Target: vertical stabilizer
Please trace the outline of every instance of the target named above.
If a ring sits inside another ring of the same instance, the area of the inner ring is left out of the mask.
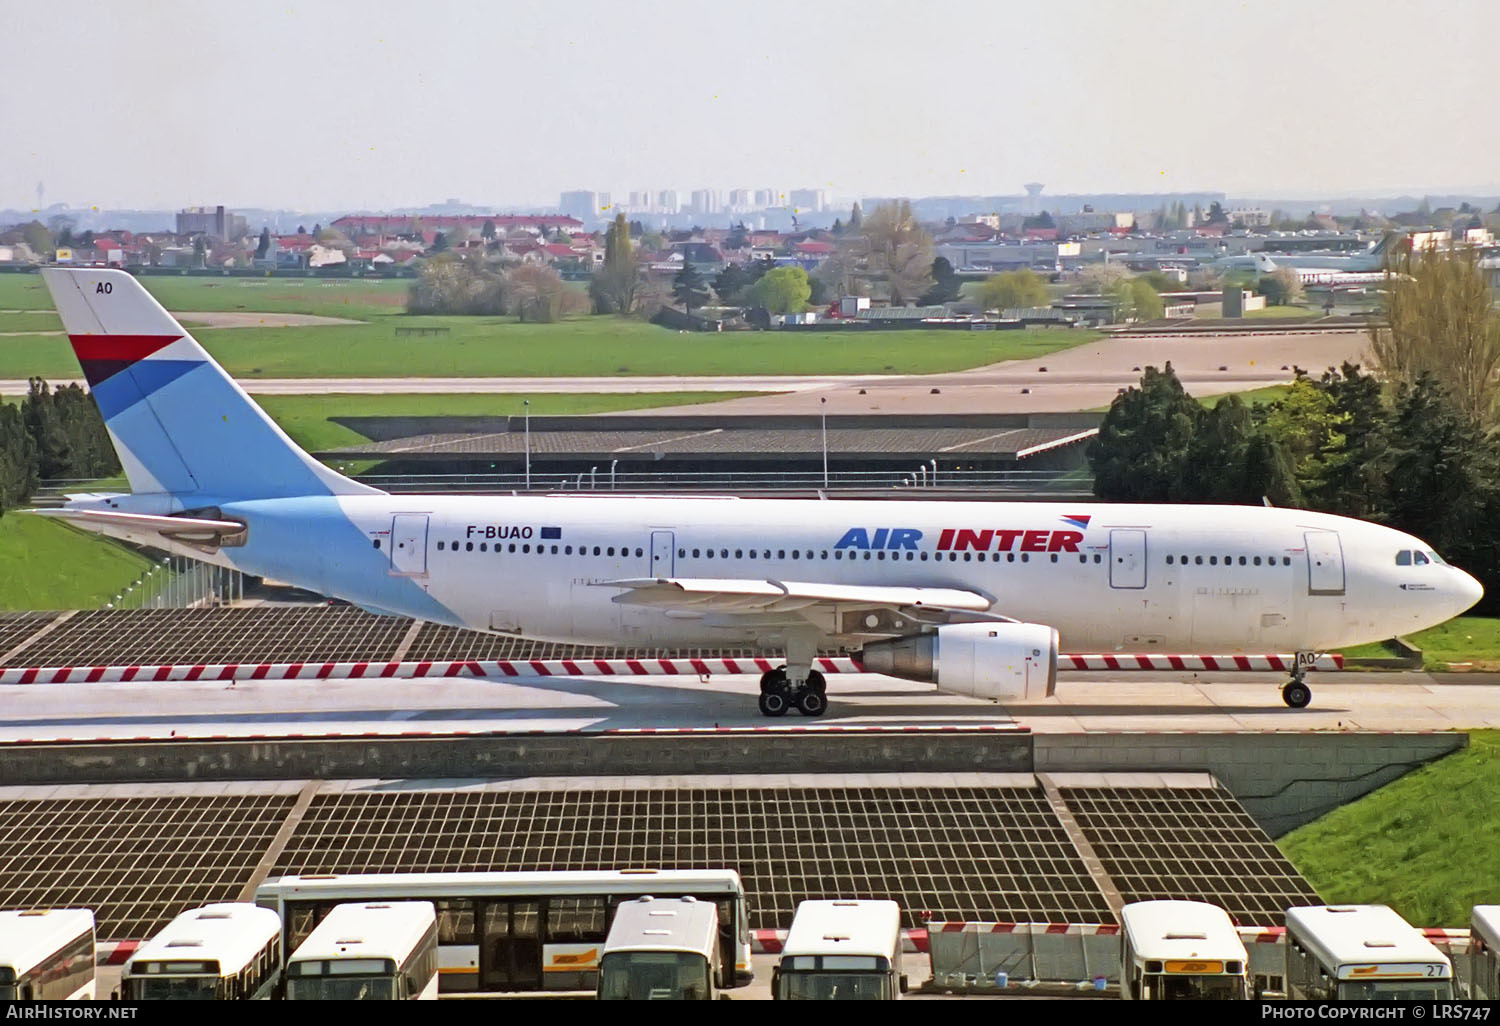
[[[42,273],[134,492],[182,495],[186,506],[243,499],[378,492],[342,476],[302,452],[132,275],[118,269],[44,268]]]

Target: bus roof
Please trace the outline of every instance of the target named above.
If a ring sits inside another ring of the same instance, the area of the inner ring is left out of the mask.
[[[435,905],[425,901],[406,902],[372,902],[350,903],[335,906],[296,950],[289,962],[347,959],[392,959],[399,965],[436,925]]]
[[[714,903],[696,901],[690,897],[656,898],[648,896],[619,903],[603,949],[604,954],[623,951],[690,951],[703,954],[712,961],[717,942],[718,922],[717,909]]]
[[[1387,905],[1309,906],[1288,909],[1286,922],[1289,939],[1293,937],[1329,968],[1337,970],[1342,966],[1391,964],[1412,965],[1441,964],[1443,979],[1451,975],[1451,965],[1445,955]]]
[[[900,908],[894,900],[810,900],[799,903],[781,956],[841,954],[884,957],[893,960],[900,949]]]
[[[1248,961],[1246,950],[1228,913],[1219,906],[1203,902],[1176,900],[1155,900],[1126,904],[1121,911],[1122,931],[1129,936],[1131,948],[1137,957],[1154,960],[1204,959]]]
[[[53,954],[86,932],[92,933],[94,929],[94,913],[88,909],[51,909],[47,910],[16,910],[0,911],[0,964],[13,969],[18,975],[30,971],[41,959]]]
[[[279,916],[273,911],[246,902],[211,904],[182,913],[135,951],[124,967],[123,976],[130,976],[137,962],[217,960],[221,976],[233,975],[248,965],[268,942],[279,935],[281,928]]]
[[[1477,905],[1472,908],[1471,917],[1471,932],[1479,934],[1490,948],[1500,948],[1500,905]]]
[[[738,873],[728,869],[702,870],[626,870],[602,871],[397,873],[288,876],[264,881],[256,890],[257,902],[279,898],[290,899],[301,896],[323,900],[343,898],[419,898],[468,897],[491,894],[543,894],[680,893],[684,892],[744,894]]]

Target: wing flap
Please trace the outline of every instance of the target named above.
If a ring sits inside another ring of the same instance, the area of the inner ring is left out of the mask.
[[[879,608],[952,610],[987,613],[993,604],[990,598],[976,592],[960,589],[893,586],[847,585],[765,579],[645,578],[595,582],[597,586],[626,589],[616,602],[720,611],[786,612],[818,605]]]

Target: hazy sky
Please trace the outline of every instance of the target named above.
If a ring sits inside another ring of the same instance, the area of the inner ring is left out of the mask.
[[[32,208],[39,179],[51,204],[165,208],[210,203],[313,209],[419,205],[451,197],[499,207],[555,203],[561,189],[827,187],[838,196],[1018,193],[1024,181],[1044,181],[1048,192],[1224,190],[1232,195],[1323,195],[1402,191],[1495,190],[1500,181],[1500,123],[1494,95],[1500,4],[1493,0],[1255,0],[1077,0],[1015,3],[983,0],[661,2],[374,0],[265,3],[0,0],[5,82],[0,88],[0,207]]]

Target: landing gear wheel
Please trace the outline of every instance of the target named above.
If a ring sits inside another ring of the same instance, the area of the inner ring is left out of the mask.
[[[1285,685],[1282,690],[1282,698],[1286,705],[1295,709],[1301,709],[1308,706],[1312,697],[1310,688],[1303,682],[1295,680]]]
[[[760,680],[760,687],[762,695],[777,691],[785,691],[788,683],[788,678],[784,668],[777,668],[763,674]]]
[[[781,690],[763,692],[758,703],[760,712],[766,717],[780,717],[786,715],[790,707],[790,702],[786,693]]]
[[[826,694],[826,679],[824,675],[818,671],[813,670],[809,672],[805,685],[805,689],[815,692],[820,696]]]
[[[827,710],[828,704],[826,697],[821,691],[815,691],[809,686],[803,688],[796,697],[796,705],[800,712],[807,717],[819,717]]]

